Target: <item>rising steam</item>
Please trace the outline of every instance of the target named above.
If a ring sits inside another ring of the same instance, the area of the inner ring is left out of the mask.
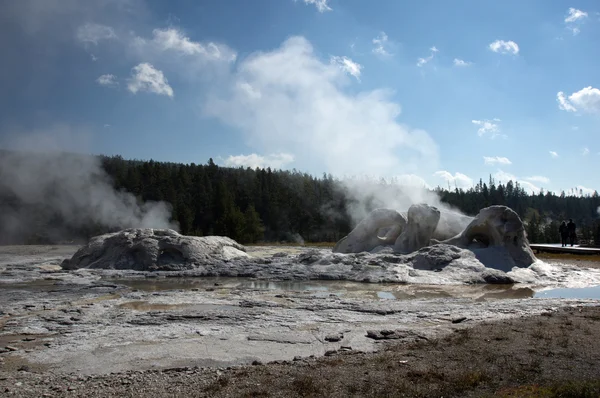
[[[441,201],[437,193],[429,189],[418,181],[393,181],[377,180],[370,178],[356,178],[343,180],[339,183],[351,199],[348,210],[354,225],[358,224],[362,220],[373,210],[377,208],[387,208],[396,210],[402,213],[406,213],[412,204],[424,203],[436,207],[444,213],[444,218],[450,218],[455,222],[465,226],[470,222],[470,218],[463,215],[460,211]]]
[[[114,189],[110,178],[102,168],[100,158],[95,156],[73,154],[54,148],[43,151],[23,151],[21,145],[18,150],[2,151],[0,158],[0,196],[4,199],[0,205],[0,234],[4,241],[18,241],[20,237],[31,235],[47,225],[49,220],[54,227],[53,231],[43,231],[58,240],[64,229],[74,230],[92,225],[105,229],[142,228],[179,228],[171,220],[171,206],[163,202],[152,202],[142,203],[131,193]]]

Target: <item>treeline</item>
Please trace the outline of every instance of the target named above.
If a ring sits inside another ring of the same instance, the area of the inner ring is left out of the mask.
[[[125,160],[119,156],[100,158],[102,168],[110,177],[116,189],[131,192],[141,201],[166,201],[172,206],[172,217],[179,225],[180,233],[191,235],[225,235],[243,243],[266,242],[335,242],[350,232],[354,224],[350,213],[357,201],[331,174],[318,177],[296,171],[275,171],[270,169],[232,168],[219,167],[211,160],[206,164],[182,164],[151,161]],[[510,181],[504,184],[490,179],[486,183],[482,181],[470,190],[436,188],[431,193],[439,196],[440,200],[469,215],[476,215],[481,208],[495,204],[507,205],[516,211],[526,223],[530,242],[559,242],[558,227],[562,220],[572,218],[577,223],[580,242],[600,244],[600,217],[597,210],[600,205],[600,197],[597,192],[589,196],[558,194],[546,192],[531,196],[517,183]],[[24,237],[19,237],[20,243],[44,243],[58,240],[57,234],[43,234],[44,228],[61,231],[59,239],[86,238],[109,231],[101,225],[91,225],[75,228],[63,225],[55,214],[45,218],[37,216],[36,232]],[[16,202],[14,197],[9,198],[0,191],[0,205],[4,206],[9,202],[22,213],[24,209],[31,214],[47,214],[39,209],[27,207],[40,205]],[[0,237],[0,243],[18,243],[4,237]],[[370,207],[378,207],[377,201],[373,200]],[[394,184],[381,181],[383,185]]]
[[[563,191],[558,195],[549,191],[542,191],[538,194],[528,194],[517,182],[509,181],[505,184],[497,183],[490,177],[488,183],[479,182],[476,186],[466,191],[457,189],[453,191],[441,189],[436,189],[442,201],[458,208],[467,214],[474,215],[481,208],[496,204],[508,206],[517,212],[526,225],[528,238],[531,243],[555,243],[560,242],[559,226],[562,221],[566,221],[571,218],[577,224],[577,234],[579,243],[600,246],[600,196],[596,190],[592,195],[585,195],[580,191],[573,190],[572,194],[567,194]]]
[[[230,168],[219,167],[211,160],[205,165],[131,161],[124,160],[120,157],[104,157],[102,161],[103,168],[112,178],[117,189],[124,189],[134,194],[144,201],[165,201],[171,204],[173,219],[178,222],[181,233],[191,235],[224,235],[245,243],[263,241],[314,242],[339,240],[352,229],[350,217],[347,213],[347,197],[330,175],[319,179],[307,174],[294,171],[274,171],[270,169]]]

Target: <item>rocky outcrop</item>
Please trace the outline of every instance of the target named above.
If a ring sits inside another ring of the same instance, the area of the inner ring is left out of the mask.
[[[440,211],[435,207],[424,204],[417,204],[410,207],[408,211],[408,221],[406,226],[394,244],[394,251],[398,253],[411,253],[421,248],[428,246],[435,230],[436,230],[440,216]]]
[[[351,233],[339,241],[333,248],[333,252],[340,253],[353,253],[368,252],[379,246],[393,244],[396,240],[403,230],[407,223],[405,217],[395,210],[389,209],[375,209],[351,231]]]
[[[63,269],[74,269],[85,268],[127,270],[148,271],[176,271],[193,269],[203,265],[229,261],[235,258],[249,257],[245,252],[245,248],[230,238],[217,236],[201,237],[184,236],[172,230],[166,229],[129,229],[92,238],[88,244],[80,249],[69,259],[60,264]]]
[[[526,267],[537,261],[528,243],[523,223],[517,213],[505,206],[491,206],[481,210],[465,230],[455,237],[444,241],[445,243],[472,250],[480,261],[487,266],[498,269],[511,269],[515,266],[520,267]]]

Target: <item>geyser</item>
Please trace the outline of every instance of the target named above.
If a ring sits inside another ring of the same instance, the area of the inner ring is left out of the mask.
[[[248,257],[243,246],[229,238],[216,236],[202,237],[185,236],[168,229],[128,229],[116,233],[106,234],[92,238],[88,244],[77,251],[70,260],[66,260],[60,265],[64,269],[75,269],[82,268],[151,271],[177,271],[193,269],[203,265],[212,265],[235,258]]]
[[[476,217],[462,230],[456,230],[461,223],[448,223],[444,225],[442,235],[454,232],[455,236],[441,241],[437,240],[435,235],[442,213],[435,207],[423,204],[410,206],[406,220],[392,209],[378,209],[371,214],[334,247],[333,251],[341,253],[354,253],[374,250],[373,241],[385,246],[396,237],[393,247],[394,252],[407,254],[422,248],[441,243],[455,246],[472,251],[480,262],[491,268],[508,270],[515,266],[526,267],[534,263],[536,259],[528,244],[523,223],[515,211],[505,206],[492,206],[482,209]],[[388,232],[385,239],[380,238],[374,231],[385,226]],[[385,214],[391,215],[389,219],[382,219]]]
[[[457,283],[515,283],[509,272],[514,267],[527,267],[536,260],[528,246],[522,224],[515,212],[505,206],[494,206],[482,210],[463,231],[458,231],[453,238],[441,242],[433,238],[440,218],[440,210],[428,205],[414,205],[409,210],[406,218],[396,210],[382,209],[375,211],[331,250],[307,249],[298,254],[287,254],[285,250],[271,255],[248,255],[245,248],[229,238],[217,236],[200,237],[184,236],[167,229],[129,229],[96,237],[62,264],[62,268],[71,270],[80,268],[141,271],[145,273],[161,271],[180,276],[242,276],[265,280],[344,280],[362,282],[414,283],[438,284]]]

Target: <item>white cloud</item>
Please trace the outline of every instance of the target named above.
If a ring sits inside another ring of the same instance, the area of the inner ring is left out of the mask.
[[[319,172],[326,171],[339,176],[371,174],[390,177],[397,174],[426,173],[436,171],[438,159],[438,146],[425,131],[409,129],[396,120],[400,114],[400,105],[391,100],[392,92],[388,90],[379,90],[356,92],[345,92],[347,78],[340,68],[316,57],[311,44],[304,37],[293,37],[288,39],[277,49],[248,56],[238,64],[231,76],[232,80],[226,90],[213,93],[205,103],[203,109],[205,115],[214,117],[241,130],[246,135],[248,144],[258,149],[263,153],[289,153],[294,155],[298,168]]]
[[[571,23],[579,21],[584,19],[588,17],[588,13],[571,7],[572,8],[569,8],[567,16],[564,21],[566,23]]]
[[[492,139],[498,137],[507,137],[500,133],[500,128],[498,123],[502,120],[495,118],[491,120],[472,120],[473,124],[480,126],[477,132],[479,136],[489,135]]]
[[[187,75],[190,79],[205,78],[209,76],[204,73],[204,67],[210,65],[215,67],[214,71],[225,71],[229,69],[222,64],[233,63],[237,58],[237,53],[226,45],[210,41],[201,42],[192,40],[177,28],[171,27],[164,29],[154,29],[149,39],[138,36],[133,37],[129,42],[129,49],[136,58],[144,62],[152,62],[179,74]],[[202,68],[202,74],[198,70]]]
[[[585,186],[578,185],[576,188],[577,192],[575,193],[579,195],[583,194],[583,196],[592,195],[594,194],[595,190],[595,189],[585,187]]]
[[[89,44],[90,43],[96,45],[103,40],[117,39],[117,36],[112,27],[104,25],[92,23],[86,23],[78,28],[76,32],[76,36],[77,40],[85,44]]]
[[[529,194],[539,194],[541,190],[541,188],[531,182],[524,180],[518,180],[519,185]]]
[[[530,176],[532,177],[527,177],[523,179],[529,181],[534,182],[538,182],[544,184],[548,184],[550,183],[550,179],[546,177],[542,176]]]
[[[513,41],[496,40],[489,45],[489,47],[492,51],[503,54],[507,54],[511,53],[515,55],[519,53],[519,46]]]
[[[539,193],[541,189],[530,181],[535,181],[530,178],[528,179],[522,179],[510,173],[505,172],[499,169],[493,176],[497,183],[501,183],[504,185],[511,181],[514,183],[518,182],[521,187],[529,194],[533,193],[535,194]]]
[[[497,165],[495,164],[509,165],[513,163],[508,159],[509,158],[496,156],[494,157],[490,157],[484,156],[484,163],[488,165]]]
[[[451,187],[453,186],[461,189],[467,189],[473,187],[473,180],[469,177],[461,173],[457,172],[453,175],[447,171],[436,171],[433,175],[440,178],[444,179]]]
[[[498,170],[493,176],[495,180],[499,183],[505,184],[509,181],[513,181],[513,183],[519,180],[518,179],[515,175],[514,175],[510,173],[502,171],[503,170]]]
[[[589,155],[590,151],[589,148],[586,147],[582,149],[582,156],[586,156]]]
[[[203,57],[212,60],[221,60],[229,62],[236,60],[236,53],[228,47],[224,45],[217,44],[213,42],[202,43],[192,41],[179,30],[175,28],[169,28],[167,29],[154,29],[152,42],[160,50],[165,52],[170,51],[184,55],[192,56],[194,55]]]
[[[327,3],[328,3],[329,0],[303,0],[305,4],[314,4],[318,11],[322,13],[326,11],[330,11],[332,10]]]
[[[455,66],[460,67],[464,67],[472,65],[472,62],[466,61],[461,59],[455,58],[453,62]]]
[[[553,158],[558,158],[559,156],[557,152],[553,151],[549,151],[550,156]]]
[[[172,98],[174,94],[173,90],[169,84],[162,71],[155,69],[150,63],[140,63],[132,69],[132,76],[129,81],[128,88],[134,94],[140,91],[145,91],[158,94],[159,95],[166,95]]]
[[[104,74],[97,78],[96,81],[99,84],[105,86],[113,87],[118,85],[119,84],[115,75],[109,74]]]
[[[588,17],[588,13],[581,10],[577,9],[570,7],[564,20],[565,26],[566,24],[566,29],[570,30],[574,36],[578,35],[581,31],[580,27]]]
[[[421,67],[431,61],[434,57],[437,52],[439,52],[439,50],[434,46],[430,48],[430,54],[428,57],[424,58],[418,58],[417,64],[415,64],[419,67]]]
[[[373,45],[374,43],[373,53],[374,53],[381,56],[390,56],[391,54],[388,49],[388,43],[389,39],[386,33],[382,31],[377,37],[372,40]]]
[[[363,66],[353,61],[349,57],[332,56],[330,59],[331,64],[335,65],[345,72],[353,76],[360,81],[360,77]]]
[[[249,167],[253,169],[257,168],[265,168],[270,167],[273,169],[280,169],[294,161],[294,156],[290,154],[286,153],[271,154],[266,156],[262,156],[255,153],[248,155],[229,156],[224,162],[225,166],[230,167]]]
[[[564,110],[570,112],[574,112],[577,110],[576,109],[569,101],[565,96],[563,92],[562,91],[557,93],[557,101],[559,105],[559,110]]]
[[[585,112],[592,113],[600,113],[600,89],[588,86],[570,95],[567,99],[562,91],[557,94],[557,100],[559,104],[559,109],[571,112],[575,112],[579,109]]]

